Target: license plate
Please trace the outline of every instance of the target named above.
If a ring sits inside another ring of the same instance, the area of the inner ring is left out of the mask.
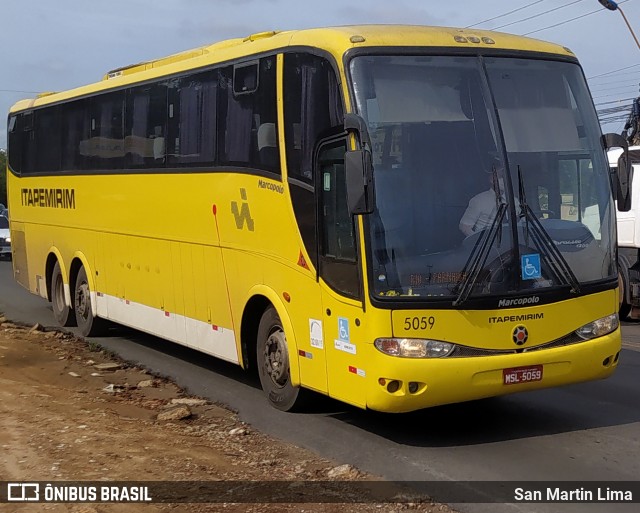
[[[541,381],[543,374],[543,365],[534,365],[531,366],[503,369],[503,384],[506,385],[520,384],[530,382]]]

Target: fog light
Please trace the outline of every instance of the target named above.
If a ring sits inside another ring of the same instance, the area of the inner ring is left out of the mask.
[[[390,393],[394,393],[398,391],[400,387],[400,382],[396,380],[393,380],[388,383],[387,387],[387,391]]]
[[[413,394],[417,392],[419,388],[419,384],[416,382],[409,382],[408,387],[408,389],[409,393]]]

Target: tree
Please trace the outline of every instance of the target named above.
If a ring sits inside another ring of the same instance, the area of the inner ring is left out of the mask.
[[[6,205],[7,205],[7,196],[6,177],[7,161],[6,152],[0,149],[0,203]]]

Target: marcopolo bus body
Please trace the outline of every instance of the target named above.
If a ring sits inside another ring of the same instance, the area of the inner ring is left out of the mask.
[[[132,326],[258,371],[269,402],[284,411],[296,406],[307,388],[361,407],[395,412],[606,377],[617,367],[621,343],[618,321],[615,214],[605,149],[622,143],[614,136],[602,137],[583,73],[574,55],[565,47],[499,33],[427,27],[360,26],[258,34],[110,72],[98,83],[17,103],[8,115],[9,189],[14,276],[21,284],[50,301],[59,324],[76,325],[87,335],[96,333],[105,319]],[[614,180],[619,201],[627,193],[624,162]]]

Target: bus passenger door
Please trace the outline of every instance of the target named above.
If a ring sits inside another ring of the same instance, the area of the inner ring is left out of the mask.
[[[328,389],[330,396],[361,407],[366,406],[365,387],[366,372],[362,363],[365,343],[362,321],[363,316],[357,245],[353,218],[350,214],[347,204],[345,172],[345,154],[347,147],[347,138],[343,136],[324,140],[316,150],[316,174],[319,205],[318,217],[320,246],[319,257],[319,266],[323,311],[324,341],[327,364]]]

